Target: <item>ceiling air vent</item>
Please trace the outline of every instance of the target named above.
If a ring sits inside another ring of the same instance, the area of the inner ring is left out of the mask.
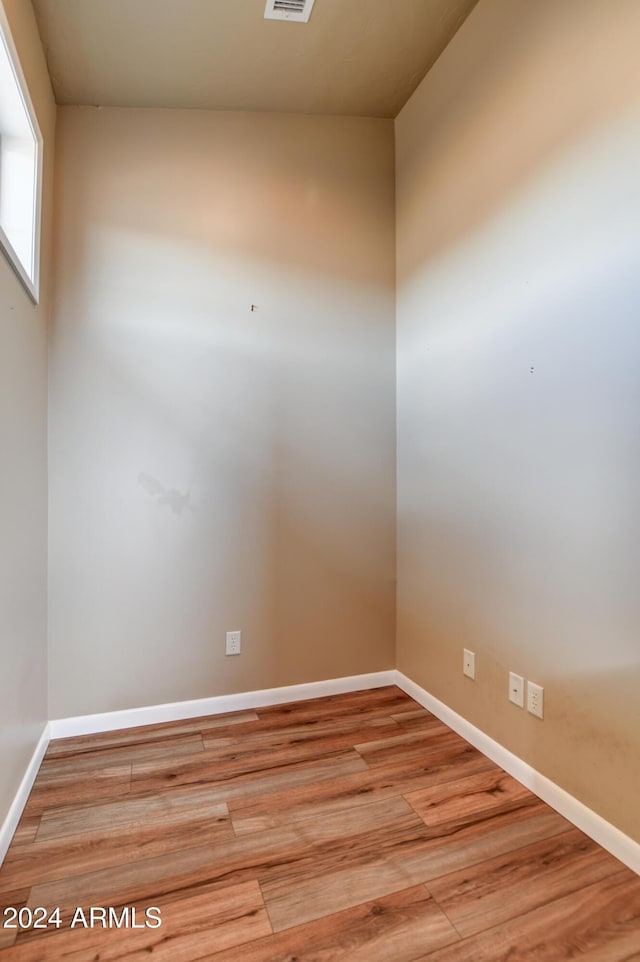
[[[314,2],[314,0],[267,0],[264,17],[266,19],[285,20],[304,23],[308,22]]]

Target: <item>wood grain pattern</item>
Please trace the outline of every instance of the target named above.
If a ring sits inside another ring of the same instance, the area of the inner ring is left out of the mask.
[[[247,735],[240,742],[235,738],[205,737],[204,743],[208,759],[215,760],[227,769],[232,765],[234,771],[253,767],[255,761],[261,757],[263,767],[267,767],[271,759],[275,759],[277,763],[283,761],[296,761],[353,747],[358,742],[376,741],[382,737],[397,734],[398,726],[391,718],[377,717],[372,719],[336,723],[322,727],[293,726],[289,729]]]
[[[87,751],[93,751],[128,746],[155,741],[167,740],[185,735],[205,733],[215,729],[225,729],[234,726],[258,721],[258,716],[255,711],[244,711],[210,716],[205,716],[183,721],[159,723],[145,726],[71,737],[51,741],[47,750],[47,757],[74,755]]]
[[[88,805],[70,805],[46,810],[38,821],[37,841],[108,830],[125,829],[160,821],[169,826],[174,819],[178,823],[187,821],[192,811],[199,818],[208,807],[215,815],[226,809],[208,786],[196,786],[169,788],[160,794],[129,794],[115,801],[104,801]]]
[[[442,783],[461,775],[490,770],[501,771],[488,759],[469,745],[464,743],[447,750],[430,754],[426,763],[404,760],[371,769],[365,766],[364,770],[319,782],[307,783],[280,791],[229,802],[229,808],[236,835],[254,831],[266,831],[298,820],[330,814],[337,816],[354,805],[396,795],[405,795],[418,789]]]
[[[28,905],[55,905],[65,907],[86,904],[98,905],[141,901],[207,883],[210,888],[257,878],[261,880],[293,872],[303,873],[328,850],[337,852],[346,837],[352,845],[354,837],[361,836],[364,845],[367,837],[376,837],[376,830],[382,835],[385,828],[410,827],[419,830],[422,823],[404,799],[397,797],[350,810],[340,821],[327,817],[261,835],[250,835],[185,849],[154,857],[148,857],[53,882],[33,885]],[[10,865],[2,871],[11,871]]]
[[[432,899],[424,886],[418,886],[397,892],[379,899],[369,901],[338,913],[276,934],[214,956],[215,962],[320,962],[342,959],[351,962],[412,962],[419,953],[445,945],[458,939],[457,933]]]
[[[72,774],[82,771],[94,769],[99,770],[109,767],[115,767],[127,764],[139,764],[161,760],[172,764],[176,758],[200,754],[205,750],[201,733],[175,736],[165,741],[158,740],[97,750],[85,750],[80,754],[63,755],[45,754],[41,768],[42,776],[53,776],[57,774]]]
[[[22,845],[31,843],[35,838],[40,826],[41,818],[40,814],[30,817],[22,817],[16,830],[11,844],[15,847]]]
[[[523,847],[429,882],[429,889],[462,935],[469,935],[494,926],[510,918],[515,914],[520,915],[619,871],[619,863],[576,828],[564,833]]]
[[[390,715],[394,712],[416,709],[416,703],[397,687],[388,686],[383,688],[315,698],[301,702],[287,703],[256,709],[261,722],[266,723],[274,719],[282,719],[286,725],[303,723],[308,720],[321,721],[329,717],[340,718],[350,717],[355,720],[359,717],[372,717],[376,715]]]
[[[136,793],[162,792],[174,786],[208,786],[212,799],[225,800],[248,797],[327,778],[340,774],[345,774],[365,770],[367,765],[356,752],[352,750],[339,752],[333,755],[268,766],[266,770],[254,767],[249,771],[230,772],[222,771],[218,761],[199,758],[198,763],[165,767],[156,765],[139,766],[134,771],[131,783],[132,791]]]
[[[7,949],[15,944],[17,932],[10,930],[0,929],[0,950]],[[9,954],[4,952],[3,954],[6,958]]]
[[[426,718],[434,718],[433,714],[426,709],[421,707],[413,707],[403,711],[391,713],[391,717],[400,724],[408,724],[416,720],[423,720]]]
[[[376,720],[348,731],[297,733],[286,738],[274,739],[274,744],[267,741],[256,741],[249,736],[239,744],[235,739],[219,739],[216,745],[209,745],[203,754],[184,758],[134,764],[132,771],[132,787],[138,791],[140,786],[153,784],[152,779],[166,778],[173,784],[184,784],[201,780],[202,772],[207,771],[207,781],[213,777],[219,779],[238,774],[245,774],[273,769],[341,752],[352,747],[354,739],[360,742],[368,738],[379,739],[381,730],[395,730],[395,724],[389,720],[389,726],[381,724]]]
[[[406,794],[407,799],[414,809],[428,825],[437,825],[473,813],[503,810],[525,798],[534,798],[531,792],[502,770],[496,768],[492,771],[478,773],[443,785],[429,786]]]
[[[14,944],[18,934],[18,929],[4,928],[4,923],[10,921],[5,914],[5,909],[12,907],[18,909],[26,906],[29,894],[29,889],[14,891],[6,891],[0,892],[0,949],[8,948]]]
[[[11,955],[12,962],[39,962],[48,955],[48,950],[55,951],[55,959],[67,962],[86,962],[90,959],[98,959],[102,962],[113,960],[140,960],[152,958],[161,962],[189,962],[210,957],[212,953],[270,935],[271,928],[258,883],[254,881],[161,906],[162,925],[158,928],[130,929],[66,929],[40,939],[19,940]],[[138,906],[137,919],[144,919],[144,907]]]
[[[70,804],[94,802],[99,799],[119,796],[129,790],[131,782],[131,765],[124,765],[102,770],[91,770],[80,775],[76,773],[54,774],[39,773],[24,810],[24,817],[40,815],[48,808]]]
[[[496,817],[489,827],[486,820],[462,825],[458,822],[445,825],[446,831],[427,827],[421,822],[412,822],[410,818],[397,819],[384,830],[371,830],[349,838],[348,845],[339,837],[330,849],[319,848],[313,853],[315,870],[312,874],[305,863],[291,859],[281,871],[265,872],[258,867],[258,875],[275,931],[302,921],[340,910],[354,904],[360,894],[369,899],[429,880],[474,864],[497,852],[508,852],[525,843],[559,833],[567,824],[554,813],[549,813],[539,806],[528,813],[509,813]]]
[[[401,890],[406,886],[407,880],[399,864],[391,860],[387,861],[379,860],[372,856],[368,861],[341,869],[335,866],[333,872],[323,863],[321,874],[315,877],[300,872],[295,879],[287,875],[281,879],[261,882],[274,932],[278,932],[294,926],[334,914],[359,904],[364,900],[373,900]]]
[[[395,713],[390,716],[400,727],[404,732],[417,731],[421,731],[431,723],[442,724],[436,717],[425,709],[421,708]]]
[[[394,854],[401,861],[408,880],[413,883],[430,880],[474,865],[495,855],[509,852],[542,839],[552,837],[566,830],[569,823],[543,803],[537,800],[531,803],[525,801],[518,807],[506,812],[455,821],[427,829],[427,834],[407,841],[403,846],[397,848]]]
[[[35,842],[28,847],[22,846],[8,853],[3,869],[6,884],[14,888],[65,879],[70,875],[79,876],[202,845],[211,844],[234,837],[226,803],[216,803],[167,813],[163,816],[145,819],[138,824],[116,825],[89,832]]]
[[[179,962],[327,962],[344,959],[354,962],[485,962],[640,961],[640,880],[471,746],[401,692],[391,687],[293,704],[66,740],[50,745],[0,875],[0,900],[16,906],[62,907],[63,923],[60,931],[0,930],[0,962],[89,962],[154,958]],[[164,921],[161,929],[69,929],[74,907],[114,907],[115,911],[161,906]]]
[[[501,959],[516,962],[559,962],[576,958],[584,962],[636,962],[640,957],[640,879],[628,870],[623,870],[589,886],[584,886],[562,898],[550,901],[541,907],[451,946],[420,957],[420,962],[496,962]]]
[[[463,744],[464,740],[441,723],[437,722],[432,724],[424,731],[392,735],[384,739],[372,740],[367,743],[356,744],[354,747],[370,766],[384,765],[398,760],[419,759],[426,757],[429,753]]]

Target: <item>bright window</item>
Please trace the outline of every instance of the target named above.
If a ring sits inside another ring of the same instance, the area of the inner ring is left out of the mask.
[[[3,7],[0,1],[0,246],[34,301],[38,302],[39,280],[40,215],[43,141]]]

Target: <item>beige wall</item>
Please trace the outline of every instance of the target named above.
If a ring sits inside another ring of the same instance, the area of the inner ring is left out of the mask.
[[[2,0],[44,138],[44,200],[41,259],[41,296],[39,308],[34,306],[4,256],[0,253],[0,752],[0,825],[8,810],[47,719],[46,582],[47,527],[46,460],[47,439],[47,321],[50,299],[50,232],[55,123],[55,106],[31,5],[18,0]]]
[[[396,121],[398,320],[398,668],[634,838],[640,839],[640,614],[638,587],[640,580],[640,376],[640,271],[640,61],[637,56],[640,6],[635,0],[482,0]],[[515,670],[545,687],[545,721],[541,722],[507,702],[508,670]],[[476,683],[462,677],[462,646],[476,650]]]
[[[50,377],[50,709],[52,718],[306,681],[390,668],[394,660],[395,497],[394,402],[394,166],[392,122],[365,119],[193,111],[62,108],[59,112],[57,165],[56,286]],[[238,658],[224,657],[225,630],[243,630],[243,654]]]

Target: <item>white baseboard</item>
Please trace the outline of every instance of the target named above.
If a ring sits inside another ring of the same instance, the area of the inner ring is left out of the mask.
[[[9,847],[27,801],[50,739],[49,726],[47,722],[44,728],[9,810],[0,828],[0,867]]]
[[[468,721],[399,671],[395,671],[394,683],[406,693],[525,786],[592,839],[635,872],[640,874],[640,844],[625,834],[552,781]]]
[[[132,727],[253,709],[282,703],[291,702],[382,687],[396,683],[396,670],[371,673],[262,690],[217,696],[195,700],[60,719],[50,721],[50,738],[56,739],[116,730]]]

